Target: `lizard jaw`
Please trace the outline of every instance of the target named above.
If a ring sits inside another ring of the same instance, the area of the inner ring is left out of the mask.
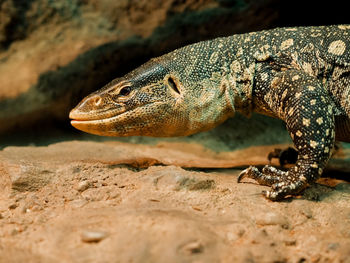
[[[77,129],[91,134],[106,136],[121,136],[123,135],[115,134],[115,126],[119,124],[117,123],[122,123],[123,119],[123,113],[110,117],[106,117],[98,119],[79,118],[79,116],[75,116],[71,113],[69,117],[73,120],[71,120],[71,125]]]
[[[103,136],[129,136],[128,134],[122,135],[124,134],[120,134],[115,131],[115,126],[117,126],[119,122],[122,122],[122,119],[121,114],[113,117],[101,119],[89,120],[81,120],[77,119],[71,120],[71,125],[77,129],[88,133]]]
[[[132,136],[145,135],[152,136],[149,132],[153,130],[152,124],[145,122],[144,126],[145,130],[140,132],[139,128],[134,127],[139,123],[133,118],[130,116],[140,116],[140,118],[138,119],[151,120],[151,116],[141,116],[146,107],[151,107],[157,109],[160,104],[164,104],[161,102],[152,102],[154,103],[144,105],[140,107],[133,109],[121,112],[110,117],[106,117],[98,119],[84,118],[84,115],[75,114],[74,110],[70,113],[69,117],[71,118],[71,125],[77,129],[91,134],[106,136],[118,136],[122,137],[127,136]],[[150,110],[145,112],[155,112]]]
[[[109,119],[103,119],[101,120],[71,120],[71,125],[77,129],[91,134],[99,135],[103,135],[107,136],[109,135],[104,133],[106,132],[99,131],[98,128],[99,127],[102,125],[104,126],[104,122],[105,122]],[[108,136],[113,136],[112,134]]]

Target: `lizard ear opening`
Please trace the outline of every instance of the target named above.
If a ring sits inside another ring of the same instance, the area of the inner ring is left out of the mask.
[[[180,94],[180,92],[177,86],[177,82],[176,81],[172,76],[169,76],[167,79],[168,86],[174,91],[178,94]]]

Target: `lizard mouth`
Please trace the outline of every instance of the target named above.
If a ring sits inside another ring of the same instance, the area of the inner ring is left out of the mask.
[[[74,109],[70,112],[69,116],[72,120],[71,121],[71,125],[77,129],[86,132],[93,134],[107,136],[126,136],[118,133],[116,130],[123,129],[131,127],[135,125],[133,118],[130,118],[130,116],[137,116],[141,119],[144,112],[153,112],[149,110],[144,109],[150,107],[157,109],[158,105],[164,103],[160,102],[152,102],[133,109],[122,111],[117,112],[112,115],[97,116],[93,118],[87,114],[80,114],[79,112],[75,112]],[[147,119],[147,116],[144,117]]]
[[[115,128],[114,127],[120,123],[122,123],[124,118],[123,117],[123,113],[118,114],[118,115],[111,117],[99,119],[81,119],[77,118],[71,120],[71,125],[77,129],[91,134],[109,136],[113,136],[115,132]]]
[[[71,118],[71,123],[74,127],[79,129],[79,126],[84,125],[96,125],[104,123],[110,123],[114,120],[121,117],[125,111],[113,114],[112,116],[94,116],[76,113],[72,110],[69,115],[70,120]]]
[[[78,108],[74,108],[69,114],[69,118],[73,120],[72,121],[82,122],[93,121],[97,121],[110,118],[121,114],[126,111],[125,109],[113,110],[107,110],[93,113],[85,112],[80,111]]]
[[[115,116],[106,118],[94,119],[74,118],[72,118],[71,123],[73,126],[77,128],[76,125],[82,124],[87,125],[89,124],[90,125],[105,123],[106,123],[110,122],[119,117],[123,114],[122,113]]]

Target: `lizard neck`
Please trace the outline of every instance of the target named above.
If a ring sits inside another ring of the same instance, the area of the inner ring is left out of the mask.
[[[190,45],[174,51],[168,54],[166,60],[172,70],[170,71],[178,72],[181,80],[185,87],[190,87],[191,92],[200,93],[204,93],[204,97],[208,94],[217,93],[216,99],[222,99],[226,108],[223,112],[228,112],[231,117],[236,111],[249,116],[252,110],[252,97],[253,83],[255,71],[255,60],[249,54],[249,50],[244,49],[244,35],[237,35],[224,38],[219,38],[209,41],[205,41]]]
[[[256,69],[256,65],[255,61],[244,52],[242,47],[239,47],[236,52],[234,59],[231,60],[227,66],[228,70],[223,79],[229,86],[228,92],[228,96],[231,100],[231,106],[234,111],[237,111],[246,116],[250,116],[252,111],[252,95],[254,82],[254,78]]]

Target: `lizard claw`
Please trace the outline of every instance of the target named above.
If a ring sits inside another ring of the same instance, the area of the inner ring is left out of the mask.
[[[265,198],[270,200],[272,201],[276,201],[281,199],[282,198],[277,198],[277,196],[275,192],[273,191],[271,191],[263,190],[262,193]]]
[[[245,177],[249,177],[249,173],[251,173],[251,168],[252,170],[253,166],[251,166],[245,169],[238,175],[237,182],[240,183]]]
[[[264,185],[270,186],[280,180],[280,176],[285,172],[280,171],[273,167],[267,166],[265,166],[261,173],[256,167],[252,166],[251,166],[246,169],[242,171],[239,175],[237,179],[238,184],[239,183],[245,178],[250,178],[257,181],[259,184]]]
[[[287,172],[279,170],[271,166],[265,166],[261,173],[255,166],[251,166],[243,171],[239,174],[237,181],[240,182],[245,178],[250,178],[256,180],[259,184],[264,185],[271,186],[272,189],[263,191],[262,193],[264,197],[272,201],[277,201],[282,199],[289,195],[294,195],[298,193],[305,188],[307,184],[305,180],[292,176]],[[294,178],[297,180],[291,180],[286,178]]]
[[[299,180],[296,182],[289,182],[287,183],[283,182],[272,185],[271,190],[269,191],[263,191],[263,195],[268,199],[272,201],[277,201],[283,199],[287,196],[292,195],[296,195],[306,187],[306,183],[303,181]]]

